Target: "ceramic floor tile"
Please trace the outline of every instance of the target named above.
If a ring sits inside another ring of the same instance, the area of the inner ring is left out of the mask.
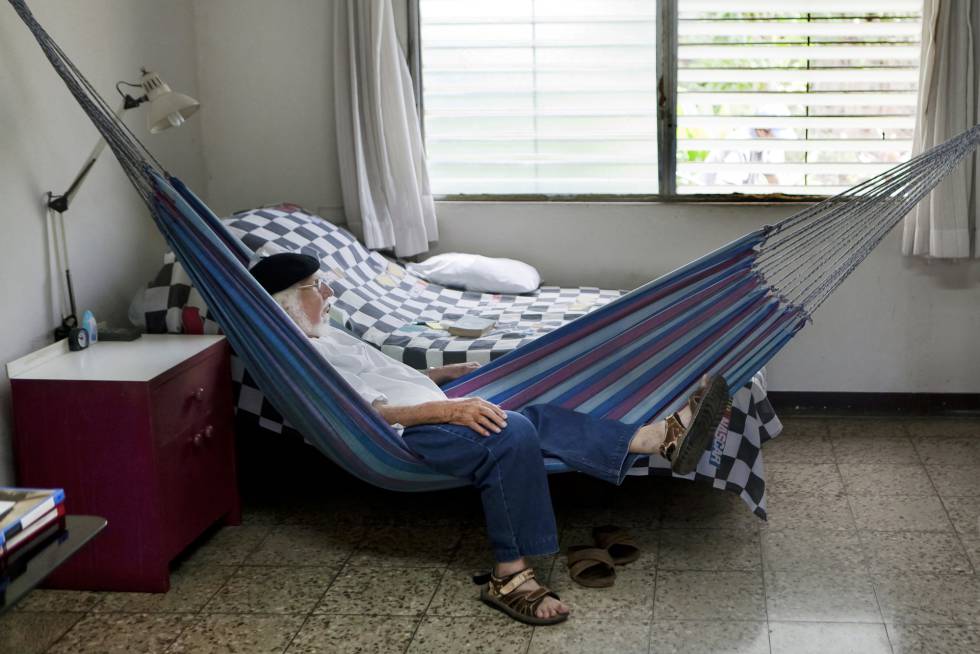
[[[149,654],[162,653],[174,642],[185,628],[194,620],[194,616],[175,614],[120,614],[107,613],[88,615],[77,623],[47,651],[52,654],[130,654],[135,651]]]
[[[761,556],[760,537],[758,532],[742,530],[664,529],[661,537],[659,570],[761,570]]]
[[[652,571],[618,566],[615,584],[609,588],[589,588],[578,585],[564,571],[558,572],[556,567],[556,571],[549,585],[570,607],[574,616],[579,619],[612,619],[635,624],[648,624],[652,617],[656,578],[656,574]]]
[[[349,565],[366,566],[411,567],[429,567],[444,568],[452,557],[458,547],[463,529],[451,527],[434,527],[417,525],[414,529],[394,528],[378,529],[367,532],[360,544],[354,551],[348,560]]]
[[[833,449],[829,438],[825,435],[807,434],[793,434],[785,431],[776,438],[764,444],[762,451],[766,464],[773,463],[794,463],[807,464],[830,463],[835,462]]]
[[[445,571],[431,568],[379,568],[348,566],[342,570],[314,610],[316,614],[378,615],[421,616],[432,599]]]
[[[789,437],[793,438],[800,437],[827,437],[830,433],[829,429],[834,423],[828,420],[820,418],[796,418],[790,417],[782,420],[783,430],[777,438]]]
[[[923,419],[907,420],[907,427],[910,434],[914,437],[980,437],[980,419],[947,419],[925,418]]]
[[[418,618],[393,616],[337,616],[315,615],[310,617],[295,637],[285,654],[353,654],[403,652],[408,645],[419,622]]]
[[[980,466],[970,465],[953,465],[931,466],[926,465],[926,470],[940,496],[963,496],[980,497]]]
[[[868,419],[836,419],[828,420],[828,430],[832,438],[867,437],[901,437],[908,436],[906,420],[878,419],[880,418]]]
[[[927,465],[980,465],[980,436],[972,437],[921,437],[913,438],[913,442],[923,463]]]
[[[679,481],[677,485],[664,501],[663,514],[661,524],[662,528],[717,528],[758,530],[761,520],[750,511],[744,501],[734,493]]]
[[[640,552],[640,557],[628,565],[630,570],[641,569],[655,569],[659,559],[659,544],[661,531],[656,529],[649,529],[635,527],[626,529]],[[562,531],[560,539],[560,554],[556,557],[560,568],[562,572],[567,571],[567,560],[566,555],[569,547],[582,545],[593,547],[595,543],[591,528],[579,527],[569,527]]]
[[[886,623],[949,624],[980,624],[980,579],[972,574],[932,574],[891,573],[873,575],[877,597]]]
[[[837,464],[916,464],[920,463],[918,454],[909,438],[904,436],[863,436],[856,435],[835,437],[831,439]]]
[[[84,617],[84,613],[64,612],[44,612],[10,611],[0,617],[0,654],[39,654],[45,651],[75,624]]]
[[[650,624],[631,624],[616,620],[601,619],[597,620],[586,620],[574,616],[557,628],[536,628],[527,654],[594,654],[598,652],[614,652],[618,654],[648,654]]]
[[[858,496],[850,495],[849,501],[859,529],[882,531],[949,531],[953,528],[942,502],[938,496]]]
[[[17,604],[17,610],[23,610],[35,612],[87,612],[103,601],[104,593],[98,592],[36,589],[32,591]]]
[[[772,654],[892,654],[886,630],[884,624],[803,623],[799,622],[770,622],[770,638]]]
[[[846,490],[849,495],[868,495],[872,496],[893,495],[920,496],[935,495],[936,491],[924,467],[918,464],[840,464],[839,468],[844,481]]]
[[[244,615],[217,614],[200,616],[185,629],[167,652],[169,654],[261,654],[283,652],[304,623],[306,616],[297,614],[265,615],[258,614]]]
[[[880,622],[881,618],[871,577],[864,574],[833,571],[806,572],[795,570],[780,571],[768,569],[765,574],[766,595],[769,620],[824,622]]]
[[[772,492],[783,494],[784,493],[814,494],[818,495],[835,494],[843,492],[843,483],[836,464],[819,464],[771,463],[766,465],[768,479],[767,486]]]
[[[449,564],[454,567],[476,570],[487,569],[493,562],[493,555],[490,543],[484,527],[469,528],[462,531],[459,540],[458,545],[450,558]]]
[[[664,498],[648,502],[638,501],[631,507],[564,507],[556,512],[560,525],[566,527],[591,527],[596,525],[613,524],[628,528],[655,528],[659,526],[662,514]]]
[[[960,534],[959,539],[965,550],[967,555],[971,562],[976,573],[980,573],[980,535],[972,534]]]
[[[171,573],[171,587],[167,593],[147,593],[119,592],[105,593],[105,599],[93,609],[98,612],[116,612],[149,613],[168,612],[191,613],[200,611],[204,606],[233,575],[236,568],[219,565],[197,565],[185,564]]]
[[[245,560],[244,565],[327,566],[338,566],[344,563],[361,540],[363,533],[359,528],[340,529],[335,525],[330,526],[316,525],[280,525],[261,542],[258,546]]]
[[[660,571],[657,576],[654,620],[766,620],[766,610],[762,575],[757,572]]]
[[[450,652],[454,654],[472,653],[487,654],[512,654],[516,652],[525,652],[531,639],[533,629],[529,626],[519,623],[495,611],[478,618],[455,618],[428,616],[423,619],[408,649],[406,654],[446,654]],[[561,625],[545,628],[560,629]]]
[[[449,568],[443,576],[426,612],[429,615],[448,617],[474,617],[485,616],[490,609],[480,599],[480,587],[472,582],[471,573],[461,569]],[[547,583],[547,579],[538,578],[542,583]]]
[[[208,613],[302,613],[311,611],[337,574],[337,567],[262,567],[240,567],[203,609]]]
[[[868,558],[857,531],[836,531],[803,529],[795,530],[767,531],[762,532],[763,562],[767,569],[780,570],[836,571],[851,573],[862,573],[868,571]]]
[[[278,506],[269,503],[260,505],[243,505],[242,510],[242,526],[268,526],[278,524],[282,518]]]
[[[651,632],[650,645],[650,654],[690,654],[694,652],[708,654],[770,654],[768,627],[765,622],[751,621],[724,621],[720,620],[700,621],[671,621],[654,621]]]
[[[859,535],[866,548],[872,572],[879,573],[953,573],[958,572],[973,573],[973,569],[957,536],[952,533],[912,532],[885,532],[863,531]]]
[[[894,654],[975,654],[980,651],[980,626],[945,625],[888,624],[886,626]]]
[[[956,531],[962,534],[980,534],[980,497],[943,497],[942,502]]]
[[[846,495],[842,492],[834,494],[806,494],[769,492],[766,496],[768,502],[767,521],[762,525],[762,529],[771,531],[803,528],[833,530],[848,530],[857,528]]]
[[[197,564],[240,565],[271,531],[271,527],[267,525],[224,527],[197,543],[190,549],[182,554],[182,558],[187,562]]]
[[[489,570],[495,561],[484,527],[463,529],[458,546],[452,554],[449,563],[450,567],[471,572],[471,573]],[[557,555],[552,555],[526,557],[538,575],[548,575]]]

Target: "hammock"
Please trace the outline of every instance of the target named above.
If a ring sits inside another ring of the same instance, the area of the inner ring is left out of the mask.
[[[759,229],[594,311],[502,357],[446,387],[449,396],[476,395],[513,410],[534,403],[548,402],[593,415],[637,425],[679,409],[703,373],[723,374],[731,388],[740,388],[806,324],[811,315],[915,204],[980,143],[980,125],[841,194],[814,205],[777,224]],[[309,441],[348,472],[375,485],[395,490],[428,490],[463,485],[465,481],[434,473],[408,450],[397,433],[325,363],[309,341],[245,269],[251,253],[183,183],[168,174],[127,128],[33,17],[23,0],[10,0],[69,89],[110,146],[127,175],[149,207],[154,220],[220,324],[229,341],[269,399]],[[566,469],[558,462],[548,463],[549,473]]]

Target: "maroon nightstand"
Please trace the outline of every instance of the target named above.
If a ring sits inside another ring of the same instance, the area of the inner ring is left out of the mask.
[[[240,524],[240,505],[236,481],[229,347],[222,336],[145,335],[132,342],[99,342],[83,352],[69,352],[64,340],[8,365],[12,391],[15,432],[13,442],[19,486],[65,488],[68,511],[104,516],[109,524],[101,537],[59,569],[46,582],[52,588],[160,592],[169,590],[169,562],[212,523]]]

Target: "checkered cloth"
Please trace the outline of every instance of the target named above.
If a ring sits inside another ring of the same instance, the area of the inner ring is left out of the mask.
[[[697,470],[684,478],[706,483],[717,489],[728,490],[740,496],[760,518],[766,519],[765,474],[761,448],[763,444],[780,433],[782,426],[766,395],[765,371],[759,371],[752,380],[734,394],[725,418],[717,431],[708,457],[700,460]],[[673,476],[669,462],[659,457],[651,457],[641,469],[634,468],[627,474],[642,475]]]
[[[621,291],[586,288],[543,287],[530,295],[504,295],[459,291],[430,283],[364,247],[346,231],[292,204],[241,212],[223,220],[229,231],[262,257],[281,251],[302,251],[316,256],[336,298],[330,312],[331,323],[374,345],[388,355],[418,369],[468,361],[486,363],[622,295]],[[766,397],[764,377],[761,373],[735,395],[727,431],[719,430],[710,464],[704,460],[695,475],[713,485],[740,493],[758,515],[765,518],[764,479],[759,447],[782,428]],[[218,333],[220,329],[179,263],[169,253],[161,270],[142,295],[148,332]],[[237,356],[231,361],[239,422],[282,434],[296,432],[264,396]],[[477,339],[452,337],[443,327],[464,316],[476,316],[495,320],[493,331]],[[657,458],[633,470],[631,474],[670,474],[669,467]]]

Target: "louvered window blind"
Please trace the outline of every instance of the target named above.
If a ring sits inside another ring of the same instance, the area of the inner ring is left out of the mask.
[[[418,0],[424,132],[433,191],[439,195],[621,195],[670,197],[693,194],[826,195],[836,193],[910,156],[918,75],[921,0],[571,0]]]

